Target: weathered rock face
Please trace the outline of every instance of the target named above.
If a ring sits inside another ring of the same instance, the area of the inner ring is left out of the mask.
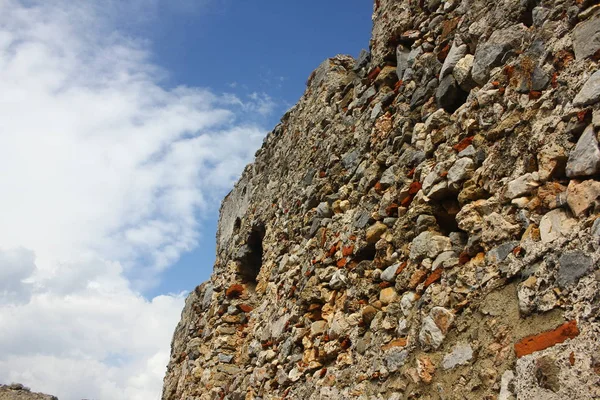
[[[13,384],[9,385],[0,385],[0,400],[58,400],[55,396],[47,395],[39,393],[35,393],[31,392],[29,388],[27,388],[20,384]]]
[[[217,259],[211,279],[191,292],[173,339],[171,359],[165,379],[163,400],[220,399],[566,399],[591,399],[600,397],[600,252],[598,135],[600,128],[600,100],[595,85],[598,67],[597,23],[600,9],[593,1],[376,0],[371,51],[358,59],[340,55],[325,61],[309,78],[306,93],[270,134],[222,206],[217,240]]]

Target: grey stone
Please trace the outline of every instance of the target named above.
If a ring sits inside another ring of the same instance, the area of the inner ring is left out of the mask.
[[[368,223],[371,218],[371,215],[367,210],[363,209],[357,209],[354,215],[353,226],[357,228],[361,229],[367,226]]]
[[[317,217],[320,218],[327,218],[332,216],[333,214],[333,210],[332,212],[331,208],[327,202],[322,202],[317,206],[316,213]]]
[[[600,50],[600,12],[588,19],[578,24],[573,31],[573,47],[576,59],[581,59],[589,57],[593,55]]]
[[[375,86],[370,86],[360,97],[360,98],[354,101],[349,107],[350,108],[358,108],[362,107],[368,103],[377,93]]]
[[[506,188],[505,197],[512,200],[513,199],[524,195],[530,193],[539,186],[537,173],[528,173],[508,183]]]
[[[431,95],[435,93],[435,89],[438,84],[438,80],[434,78],[428,82],[426,86],[420,86],[416,89],[411,98],[410,105],[411,109],[413,109],[424,104],[431,96]]]
[[[437,221],[435,217],[431,215],[423,214],[421,214],[417,219],[415,228],[416,230],[417,235],[418,234],[427,230],[432,227],[437,227]]]
[[[433,261],[431,269],[435,270],[442,267],[445,268],[450,268],[458,264],[458,259],[454,251],[444,251],[438,255],[434,261]]]
[[[402,45],[399,45],[396,50],[397,67],[396,68],[397,75],[399,80],[403,80],[405,71],[409,66],[409,61],[408,63],[410,53],[410,49],[409,49]]]
[[[405,364],[409,354],[407,350],[400,348],[396,347],[386,351],[383,357],[385,364],[387,368],[390,372],[395,372],[401,368]]]
[[[219,353],[217,357],[218,357],[218,361],[221,363],[229,363],[233,360],[234,356],[232,355],[225,354],[221,353]]]
[[[330,279],[329,286],[331,289],[336,290],[342,289],[348,285],[348,278],[343,270],[337,270]]]
[[[476,154],[476,150],[474,146],[473,145],[469,145],[468,147],[463,150],[459,153],[458,152],[458,157],[472,157]]]
[[[315,235],[315,234],[319,229],[320,228],[322,219],[318,218],[314,218],[309,231],[309,236],[311,237]]]
[[[350,152],[349,152],[342,156],[342,165],[343,163],[345,169],[349,171],[353,171],[358,166],[360,153],[358,150],[354,150]]]
[[[371,120],[376,119],[381,113],[383,109],[381,103],[377,103],[373,108],[370,117]]]
[[[557,280],[560,286],[564,287],[564,286],[575,283],[582,277],[586,275],[593,267],[593,258],[578,249],[564,254],[559,259],[559,267]]]
[[[575,147],[571,152],[568,159],[566,169],[566,175],[571,178],[581,176],[588,176],[596,174],[600,172],[600,150],[593,126],[590,124],[585,130],[579,139]]]
[[[459,343],[453,348],[452,352],[448,354],[443,358],[442,365],[444,369],[448,370],[456,367],[456,366],[468,364],[468,363],[473,357],[473,349],[469,344],[465,343]]]
[[[468,49],[466,44],[458,46],[455,43],[451,48],[445,60],[440,73],[440,78],[442,78],[449,74],[453,72],[454,68],[459,61],[466,55]]]
[[[449,184],[457,183],[464,180],[468,178],[470,174],[474,169],[474,162],[469,158],[459,158],[448,171],[447,177]]]
[[[381,280],[389,282],[394,282],[396,278],[396,272],[399,266],[397,263],[387,268],[381,273],[380,278]]]
[[[550,9],[544,7],[540,7],[538,6],[533,8],[532,13],[533,24],[538,27],[541,27],[546,20],[548,16],[550,13]]]
[[[591,233],[592,235],[597,237],[600,238],[600,218],[597,218],[594,222],[591,229]]]
[[[479,45],[475,52],[472,73],[473,80],[481,85],[487,82],[489,75],[491,69],[502,64],[510,53],[512,51],[517,50],[525,39],[527,33],[527,29],[523,24],[519,24],[503,29],[494,31],[487,42]]]
[[[436,234],[430,231],[425,231],[418,235],[411,243],[410,258],[414,260],[425,257],[434,258],[439,254],[445,251],[451,250],[450,238]]]
[[[455,108],[455,103],[457,102],[459,94],[459,89],[457,83],[452,75],[446,75],[441,81],[438,87],[435,95],[438,106],[446,110],[451,110]]]
[[[391,166],[383,173],[380,179],[380,183],[384,189],[389,187],[395,184],[397,179],[396,176],[396,168],[395,166]]]
[[[360,71],[363,67],[367,66],[368,63],[370,59],[370,52],[364,49],[362,49],[358,57],[355,62],[353,69],[356,72]]]
[[[591,75],[574,99],[573,103],[575,107],[591,105],[599,101],[600,101],[600,69]]]
[[[202,306],[203,310],[207,310],[209,307],[212,300],[212,296],[214,292],[214,288],[212,284],[211,283],[207,283],[205,287],[204,296],[203,294],[202,301]]]
[[[487,261],[493,264],[498,264],[504,261],[519,244],[519,241],[511,241],[502,244],[496,247],[489,251],[486,255],[486,261]]]

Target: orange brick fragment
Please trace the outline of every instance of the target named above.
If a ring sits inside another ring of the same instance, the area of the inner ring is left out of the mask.
[[[381,68],[379,67],[377,67],[371,71],[368,75],[368,79],[372,81],[378,76],[381,71]]]
[[[468,137],[467,137],[460,141],[457,145],[453,146],[453,149],[457,151],[458,152],[460,152],[465,149],[470,145],[472,144],[474,137],[472,136]]]
[[[406,338],[399,338],[393,340],[387,344],[383,346],[382,345],[382,350],[387,350],[396,347],[404,347],[407,345],[407,341]]]
[[[424,287],[426,288],[435,282],[437,282],[441,277],[443,269],[442,268],[438,268],[430,274],[427,278],[424,283]]]
[[[408,194],[411,195],[417,194],[422,187],[422,185],[420,182],[416,181],[415,181],[411,183],[408,192]]]
[[[580,332],[577,326],[577,322],[572,320],[551,331],[544,332],[537,335],[526,337],[514,345],[516,355],[519,358],[548,348],[578,336]]]
[[[352,255],[354,250],[354,246],[352,244],[351,246],[343,247],[342,252],[343,256],[346,257]]]
[[[343,259],[338,260],[336,265],[337,265],[338,268],[342,268],[343,267],[347,264],[347,259],[345,258],[341,258]]]
[[[245,313],[248,313],[252,311],[253,309],[254,308],[246,304],[240,304],[237,306],[239,310]]]

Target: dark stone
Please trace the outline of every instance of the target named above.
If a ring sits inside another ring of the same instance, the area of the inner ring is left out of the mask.
[[[519,245],[519,241],[510,241],[512,242],[507,242],[489,251],[486,258],[493,263],[500,263],[506,259],[513,250],[513,249]]]
[[[505,29],[495,31],[485,43],[478,45],[474,57],[474,62],[472,72],[472,77],[477,83],[482,85],[487,82],[491,69],[502,64],[514,50],[518,48],[525,38],[527,31],[526,27],[522,23]]]
[[[589,272],[593,266],[593,261],[591,257],[580,250],[576,250],[563,254],[559,259],[558,282],[561,287],[575,283]]]
[[[354,151],[347,153],[346,154],[342,156],[342,162],[346,170],[351,172],[358,166],[359,162],[359,156],[360,154],[358,150],[354,150]]]
[[[354,68],[352,69],[356,72],[359,71],[368,64],[369,61],[371,56],[369,51],[362,49],[358,57],[355,62]]]
[[[355,213],[353,222],[353,226],[360,229],[366,227],[369,222],[371,218],[371,215],[367,210],[363,209],[358,209]]]
[[[416,89],[412,96],[410,103],[410,108],[413,109],[424,104],[431,96],[433,94],[438,83],[437,79],[433,78],[426,86],[421,86]]]
[[[447,111],[451,110],[454,107],[459,95],[459,89],[453,76],[452,75],[448,75],[443,78],[436,92],[436,102],[440,108],[442,108]]]

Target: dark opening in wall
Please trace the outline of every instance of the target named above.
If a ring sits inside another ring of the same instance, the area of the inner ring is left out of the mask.
[[[233,233],[236,234],[238,233],[241,227],[241,220],[238,216],[235,221],[234,224],[234,228]]]
[[[521,18],[521,22],[528,27],[531,27],[533,24],[533,9],[538,5],[539,1],[535,0],[526,0],[521,2],[524,6],[523,14],[522,14]]]
[[[359,249],[356,253],[353,259],[354,261],[358,262],[366,260],[373,261],[375,258],[376,253],[376,249],[375,244],[371,243],[370,243],[365,246]]]
[[[446,199],[440,204],[433,208],[433,213],[436,219],[438,225],[441,231],[444,235],[448,235],[452,232],[459,231],[458,224],[456,220],[456,216],[460,210],[460,206],[457,199],[453,198],[449,198],[451,199]]]
[[[250,283],[256,283],[258,275],[262,266],[263,250],[263,241],[266,231],[266,230],[263,224],[257,224],[253,226],[246,243],[239,251],[237,257],[237,261],[239,261],[239,272],[243,280],[244,280]]]

